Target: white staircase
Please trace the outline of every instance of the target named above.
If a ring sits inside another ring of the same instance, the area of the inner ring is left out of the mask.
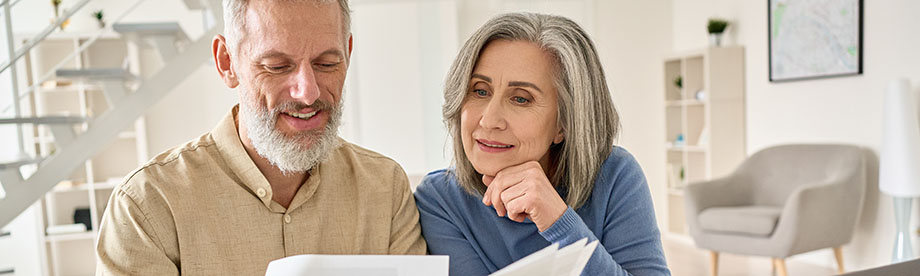
[[[141,47],[149,47],[156,50],[164,64],[157,72],[142,78],[127,69],[120,68],[59,69],[54,71],[55,79],[67,79],[84,82],[92,82],[100,84],[109,107],[106,111],[91,118],[67,116],[43,117],[18,116],[11,118],[0,118],[0,124],[22,124],[45,125],[49,127],[54,139],[56,151],[48,156],[25,156],[18,160],[0,162],[0,228],[6,225],[61,181],[67,178],[86,161],[112,143],[124,129],[128,128],[152,106],[169,93],[203,63],[210,58],[211,39],[223,29],[220,0],[184,0],[187,8],[205,10],[211,13],[214,24],[197,39],[191,41],[177,22],[143,23],[115,23],[111,27],[127,41]],[[49,31],[36,37],[37,41],[30,42],[15,53],[10,61],[0,64],[0,72],[6,69],[16,70],[9,64],[14,64],[26,52],[41,40],[48,36]],[[23,166],[36,166],[33,173],[23,175]],[[76,9],[83,6],[89,0],[81,0]],[[85,129],[77,126],[88,125]],[[68,10],[67,16],[74,13]],[[17,96],[21,93],[14,91]]]

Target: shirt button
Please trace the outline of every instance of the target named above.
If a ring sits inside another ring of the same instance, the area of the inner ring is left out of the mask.
[[[291,223],[291,219],[292,220],[290,215],[285,215],[284,218],[284,222],[287,223]]]
[[[256,192],[259,197],[265,197],[267,193],[266,192],[264,188],[259,188]]]

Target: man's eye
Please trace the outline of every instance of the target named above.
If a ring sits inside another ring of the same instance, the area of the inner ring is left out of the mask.
[[[264,68],[269,71],[274,72],[280,72],[285,70],[289,68],[291,66],[287,65],[283,65],[275,66],[265,65]]]
[[[313,66],[315,66],[320,69],[318,70],[326,71],[330,71],[335,70],[339,63],[317,63]]]

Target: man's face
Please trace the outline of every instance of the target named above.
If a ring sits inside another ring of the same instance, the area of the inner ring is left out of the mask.
[[[348,64],[346,56],[349,50],[346,46],[339,6],[334,2],[318,4],[311,1],[299,2],[277,1],[251,1],[245,15],[245,30],[231,63],[239,82],[240,96],[240,127],[246,127],[248,137],[259,154],[286,173],[308,171],[336,145],[336,131],[341,113],[340,103]]]

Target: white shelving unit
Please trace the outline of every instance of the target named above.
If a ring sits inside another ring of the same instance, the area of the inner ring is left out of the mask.
[[[666,159],[667,213],[664,217],[667,222],[666,233],[685,235],[686,231],[683,196],[683,187],[695,183],[726,175],[742,162],[746,155],[745,137],[744,66],[744,49],[740,47],[714,47],[705,49],[677,54],[666,58],[664,62],[664,81],[666,130],[665,145]],[[681,87],[676,84],[677,77],[681,77]]]
[[[41,217],[35,230],[42,232],[44,270],[50,275],[93,275],[95,270],[95,243],[101,218],[113,189],[124,176],[148,159],[145,122],[142,116],[131,128],[125,129],[109,147],[83,164],[83,168],[75,171],[69,180],[63,181],[41,199],[39,206]],[[101,84],[92,81],[54,78],[39,85],[35,91],[23,99],[29,103],[25,110],[35,116],[66,115],[92,118],[106,112],[109,108]],[[70,33],[54,33],[27,54],[24,81],[30,85],[45,74],[67,55],[72,53],[91,38],[92,34]],[[127,56],[130,64],[137,64],[137,55],[128,54],[132,50],[118,34],[112,33],[101,37],[86,51],[63,69],[76,69],[122,67]],[[56,150],[56,144],[50,130],[43,126],[25,126],[27,151],[34,156],[46,156]],[[85,232],[54,234],[47,234],[48,227],[76,224],[75,214],[76,210],[88,210],[89,220]],[[92,120],[74,128],[78,133],[87,129]]]

